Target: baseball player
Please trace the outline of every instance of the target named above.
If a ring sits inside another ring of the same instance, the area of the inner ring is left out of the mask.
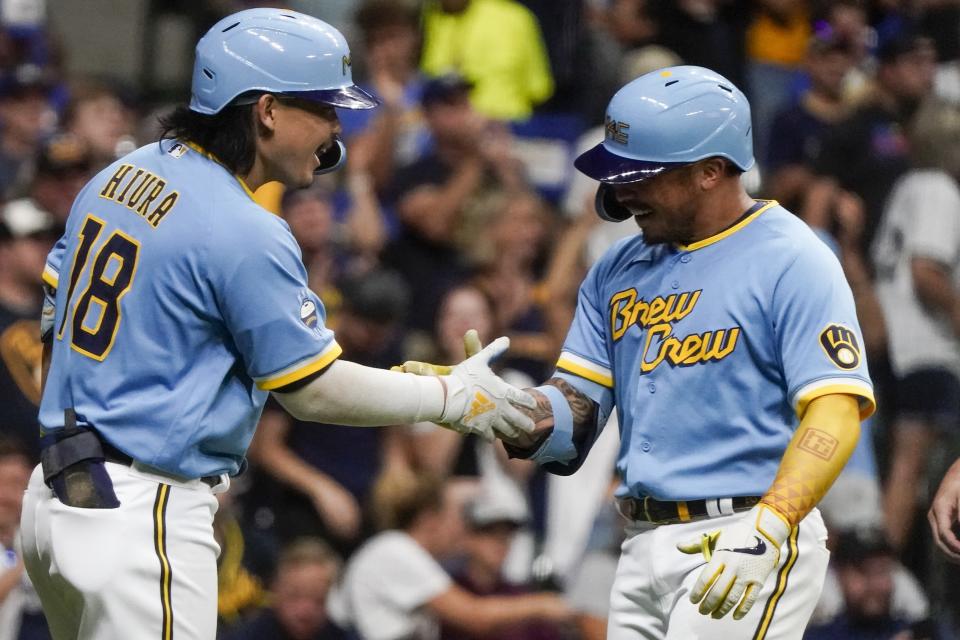
[[[738,178],[754,164],[749,103],[732,83],[708,69],[681,65],[644,75],[621,89],[608,104],[604,142],[576,158],[576,168],[600,182],[595,205],[602,218],[621,222],[633,218],[643,233],[616,243],[591,269],[581,287],[577,309],[553,378],[530,392],[538,399],[535,433],[505,440],[511,455],[532,458],[557,475],[576,472],[615,406],[620,426],[618,507],[629,522],[612,594],[608,636],[611,640],[716,638],[799,639],[817,601],[827,567],[826,530],[815,506],[838,474],[858,440],[860,420],[875,409],[850,289],[833,254],[800,220],[774,202],[749,198]]]
[[[312,17],[285,10],[252,8],[220,20],[197,44],[190,108],[181,107],[165,123],[165,137],[116,161],[91,180],[76,199],[63,236],[49,256],[43,278],[51,290],[42,324],[51,360],[40,409],[44,445],[42,463],[33,473],[24,502],[22,525],[25,562],[57,639],[142,637],[210,640],[215,636],[218,548],[211,531],[216,498],[238,471],[269,391],[298,419],[363,426],[434,420],[489,438],[501,431],[513,435],[534,425],[509,402],[533,407],[532,398],[494,377],[486,363],[508,346],[503,338],[455,367],[448,376],[434,379],[364,367],[342,360],[319,298],[308,289],[300,251],[285,222],[253,203],[252,191],[272,180],[293,188],[310,185],[315,173],[334,170],[345,160],[335,108],[368,109],[377,101],[352,83],[348,45],[337,30]]]

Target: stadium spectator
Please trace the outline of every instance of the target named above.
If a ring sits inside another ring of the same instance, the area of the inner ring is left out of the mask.
[[[14,440],[0,438],[0,640],[49,640],[50,636],[37,596],[26,574],[18,545],[18,531],[24,491],[34,464],[25,450]]]
[[[892,184],[909,168],[909,147],[905,131],[923,99],[930,94],[935,67],[935,54],[930,39],[912,34],[907,34],[886,42],[878,52],[878,65],[875,90],[866,102],[825,135],[814,163],[814,170],[818,177],[811,187],[801,216],[813,227],[830,230],[832,226],[832,212],[840,190],[850,191],[862,200],[866,217],[862,246],[866,253],[869,249]]]
[[[462,253],[455,244],[456,234],[470,205],[488,190],[504,190],[514,193],[527,190],[521,163],[512,156],[511,137],[502,127],[491,123],[473,109],[468,99],[470,84],[462,76],[448,75],[428,81],[423,90],[422,105],[435,145],[432,152],[397,173],[391,190],[401,225],[398,237],[388,244],[382,256],[385,265],[398,271],[412,287],[413,294],[409,327],[425,334],[431,334],[439,300],[447,290],[465,279],[468,272]]]
[[[39,320],[42,298],[40,275],[44,268],[46,255],[59,235],[58,228],[51,216],[37,208],[31,201],[23,200],[5,205],[0,211],[0,395],[4,400],[0,405],[0,423],[4,436],[14,439],[24,447],[32,460],[39,461],[39,424],[37,416],[40,397],[41,350]]]
[[[849,105],[844,98],[844,81],[854,62],[851,44],[827,34],[810,39],[804,67],[811,85],[791,104],[776,114],[767,138],[766,152],[767,190],[770,196],[792,210],[799,211],[803,197],[813,182],[812,162],[817,153],[825,131],[848,115]]]
[[[749,3],[739,0],[677,0],[673,2],[659,2],[654,16],[661,26],[660,44],[675,52],[686,64],[705,66],[719,73],[738,86],[745,86],[745,51],[744,32],[751,14]]]
[[[87,144],[92,154],[94,170],[98,170],[136,148],[135,138],[136,120],[133,111],[122,100],[119,93],[108,85],[92,82],[83,82],[73,88],[63,118],[63,126],[65,130],[77,136]]]
[[[553,369],[557,352],[566,332],[555,335],[549,333],[548,308],[554,302],[547,298],[541,280],[545,263],[545,255],[555,220],[545,203],[533,192],[514,194],[497,194],[487,202],[484,211],[471,220],[465,234],[479,262],[479,270],[475,282],[495,304],[495,324],[511,338],[511,349],[504,361],[505,366],[524,372],[533,379],[544,379]]]
[[[271,584],[271,604],[223,636],[222,640],[346,640],[350,637],[329,619],[326,603],[332,585],[336,582],[340,567],[340,560],[322,541],[308,538],[293,542],[283,550],[278,561],[275,576]]]
[[[396,168],[411,164],[427,150],[429,135],[420,107],[423,79],[417,67],[417,58],[420,38],[418,13],[410,6],[390,0],[368,0],[359,7],[355,19],[363,41],[365,87],[382,99],[378,109],[367,111],[344,111],[340,114],[344,137],[349,140],[352,161],[357,152],[370,155],[369,173],[376,191],[383,191],[390,183]]]
[[[431,474],[421,473],[381,477],[372,504],[384,530],[367,541],[348,562],[343,582],[336,597],[337,621],[347,621],[363,640],[424,640],[434,637],[440,623],[471,634],[486,635],[498,633],[510,625],[535,620],[566,621],[570,614],[565,604],[556,595],[542,594],[476,596],[454,583],[439,563],[460,549],[464,533],[460,502],[456,501],[451,486]]]
[[[760,0],[755,3],[754,15],[746,31],[747,69],[748,86],[751,99],[751,113],[754,125],[754,142],[757,148],[763,149],[767,148],[769,130],[776,115],[789,101],[812,31],[809,2],[792,0]]]
[[[466,530],[464,541],[465,558],[463,566],[452,575],[453,579],[460,587],[478,596],[506,596],[532,593],[531,589],[525,585],[508,582],[503,575],[503,569],[513,541],[520,528],[526,521],[526,514],[522,506],[489,492],[482,493],[465,504],[464,515]],[[440,640],[557,640],[563,636],[559,627],[552,623],[533,621],[502,628],[491,634],[472,633],[447,625],[442,626]]]
[[[883,538],[882,532],[875,530],[858,531],[853,530],[840,536],[831,559],[836,571],[845,604],[843,611],[831,622],[821,625],[809,627],[804,636],[804,640],[865,640],[927,638],[927,635],[910,635],[905,632],[922,626],[917,623],[912,623],[893,615],[891,606],[894,589],[894,555],[890,546]]]
[[[44,137],[53,132],[57,122],[56,114],[48,100],[50,85],[43,70],[35,65],[22,65],[0,74],[0,160],[0,196],[9,196],[11,189],[24,179],[24,173],[28,171]]]
[[[310,188],[284,192],[281,206],[282,214],[301,248],[310,286],[320,297],[328,311],[328,322],[333,322],[340,306],[341,294],[338,282],[346,276],[370,270],[386,234],[377,199],[363,184],[355,184],[353,173],[348,171],[348,183],[350,203],[342,215],[337,215],[336,196],[328,180],[318,179]]]
[[[33,206],[51,215],[61,226],[65,224],[74,200],[81,189],[92,176],[92,160],[87,146],[82,140],[71,134],[62,133],[53,136],[45,141],[39,150],[32,177],[28,182],[24,198],[10,202],[10,206]]]
[[[876,241],[877,288],[886,318],[892,368],[897,380],[895,390],[897,417],[893,430],[891,466],[885,489],[885,513],[889,539],[895,549],[902,549],[911,538],[918,491],[926,477],[930,450],[939,442],[955,436],[960,420],[960,188],[957,181],[960,176],[960,107],[936,103],[922,108],[914,122],[910,137],[914,168],[903,176],[893,188]]]
[[[554,88],[553,78],[539,25],[531,12],[521,4],[512,0],[430,0],[425,6],[423,20],[423,49],[421,68],[431,77],[455,72],[467,78],[473,86],[470,95],[471,102],[480,113],[497,120],[523,120],[530,116],[534,106],[543,102],[552,95]]]

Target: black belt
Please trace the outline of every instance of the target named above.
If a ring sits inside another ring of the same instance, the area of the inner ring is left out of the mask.
[[[101,437],[100,439],[104,455],[104,461],[111,462],[127,466],[131,466],[134,462],[133,458],[105,441]],[[220,484],[222,476],[216,475],[200,477],[199,479],[212,488]]]
[[[656,500],[650,497],[638,498],[618,498],[616,502],[618,511],[629,520],[647,522],[655,524],[673,524],[729,515],[750,509],[760,502],[761,496],[741,496],[732,498],[706,499],[673,502]]]

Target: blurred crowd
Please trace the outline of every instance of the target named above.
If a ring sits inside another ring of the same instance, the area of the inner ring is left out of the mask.
[[[531,386],[549,378],[573,312],[579,283],[594,259],[635,225],[601,222],[592,209],[596,183],[574,173],[571,159],[603,138],[603,107],[619,86],[648,71],[682,62],[710,67],[742,87],[751,100],[757,167],[743,177],[752,195],[776,199],[808,223],[835,250],[854,293],[879,405],[849,465],[821,505],[833,552],[830,574],[807,638],[960,638],[960,569],[936,556],[924,517],[932,493],[960,445],[960,0],[302,0],[281,3],[329,21],[348,35],[355,78],[383,101],[378,110],[340,114],[349,152],[346,169],[295,193],[268,184],[256,194],[259,202],[288,222],[346,359],[383,368],[412,359],[454,364],[463,358],[462,334],[475,327],[484,341],[509,334],[513,345],[499,372],[517,386]],[[570,478],[551,477],[526,461],[508,460],[502,448],[425,423],[368,429],[302,423],[268,404],[249,454],[249,465],[222,497],[215,525],[220,554],[220,609],[222,638],[536,640],[602,639],[623,522],[611,507],[618,429],[609,424],[582,470]],[[156,117],[171,106],[143,86],[68,75],[65,51],[38,2],[24,2],[25,10],[0,12],[0,481],[0,640],[48,638],[41,610],[24,573],[15,540],[23,487],[38,456],[40,273],[78,192],[103,166],[158,136]],[[210,0],[188,12],[195,33],[249,2]]]

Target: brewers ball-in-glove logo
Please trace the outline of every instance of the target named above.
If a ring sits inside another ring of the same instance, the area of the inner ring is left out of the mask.
[[[317,326],[319,318],[316,304],[312,300],[306,299],[301,303],[300,310],[300,320],[308,327],[313,328]]]
[[[846,370],[856,369],[860,365],[861,359],[860,349],[856,335],[851,329],[838,324],[830,324],[821,332],[819,337],[820,343],[828,357],[837,367]]]

